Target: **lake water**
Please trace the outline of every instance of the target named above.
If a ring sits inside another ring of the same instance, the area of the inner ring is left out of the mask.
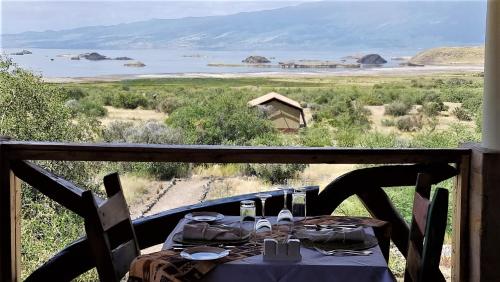
[[[6,54],[16,63],[22,67],[48,78],[59,77],[91,77],[109,75],[171,74],[190,74],[203,73],[207,74],[234,73],[289,72],[312,72],[316,73],[327,72],[340,72],[346,69],[282,69],[277,67],[278,62],[294,60],[322,60],[339,61],[344,56],[375,53],[379,54],[389,62],[383,67],[393,67],[399,65],[400,61],[392,61],[391,57],[413,56],[420,50],[332,50],[331,52],[303,51],[229,51],[175,50],[154,49],[140,50],[99,50],[77,49],[31,49],[32,54],[18,56],[9,54],[23,50],[21,49],[2,49],[2,54]],[[60,55],[76,55],[90,52],[95,52],[111,58],[125,56],[144,63],[145,67],[140,68],[123,66],[127,61],[108,60],[98,61],[90,61],[85,59],[71,60],[68,56],[64,57]],[[271,58],[272,64],[277,66],[272,68],[240,67],[222,67],[208,66],[208,64],[241,64],[241,61],[251,55],[258,55]]]

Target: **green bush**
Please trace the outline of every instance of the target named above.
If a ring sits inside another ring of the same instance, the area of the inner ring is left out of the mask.
[[[141,107],[146,108],[148,105],[148,100],[142,95],[134,93],[125,93],[121,92],[114,95],[110,103],[113,106],[117,108],[134,109]]]
[[[472,119],[472,115],[465,109],[461,107],[457,107],[453,110],[453,114],[457,117],[458,120],[463,121],[471,121]]]
[[[214,97],[206,97],[211,100],[199,101],[193,101],[189,104],[174,111],[167,120],[167,123],[173,127],[183,129],[187,138],[187,142],[197,144],[205,144],[216,145],[220,144],[247,145],[253,139],[263,135],[275,132],[274,128],[269,120],[265,119],[257,109],[248,107],[245,100],[236,98],[227,94],[221,94]]]
[[[386,115],[399,116],[403,116],[407,114],[411,108],[411,105],[401,102],[397,101],[395,102],[393,102],[387,105],[385,105],[385,113]]]
[[[318,147],[333,146],[333,137],[328,128],[316,126],[311,127],[301,130],[300,138],[302,145],[308,147]]]
[[[71,110],[73,118],[79,114],[82,114],[89,117],[102,117],[107,115],[107,110],[100,104],[96,102],[85,98],[78,101],[76,100],[69,100],[64,104]]]
[[[428,116],[431,117],[437,116],[443,108],[444,106],[444,104],[436,102],[428,102],[424,104],[423,103],[422,109],[423,113]]]
[[[130,122],[115,121],[111,123],[103,129],[102,138],[107,142],[158,144],[184,144],[183,134],[180,130],[171,128],[157,122],[152,121],[135,125]],[[141,173],[161,179],[170,179],[173,177],[182,177],[187,175],[189,166],[183,163],[168,163],[147,162],[143,163],[137,163],[131,164],[123,163],[121,169],[125,171],[136,172]]]
[[[291,179],[296,177],[298,173],[302,172],[308,165],[302,164],[251,164],[247,166],[247,174],[256,176],[273,184],[284,184],[287,179]]]
[[[412,131],[416,131],[421,129],[423,125],[421,116],[403,116],[397,120],[396,125],[399,130],[408,132]]]
[[[161,112],[169,114],[173,112],[181,106],[181,104],[178,100],[177,98],[168,96],[161,99],[157,104],[156,109]]]

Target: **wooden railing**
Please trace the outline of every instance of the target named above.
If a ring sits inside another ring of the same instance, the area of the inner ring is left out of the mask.
[[[364,175],[353,175],[342,178],[330,189],[326,189],[318,199],[323,202],[316,213],[327,213],[333,211],[340,202],[350,195],[358,195],[373,216],[384,219],[384,216],[392,216],[391,222],[396,222],[395,229],[399,242],[393,239],[400,249],[404,249],[405,226],[392,214],[388,214],[379,207],[387,205],[387,200],[379,190],[385,186],[412,185],[414,174],[423,169],[437,172],[440,167],[436,181],[444,179],[456,174],[454,219],[453,224],[453,281],[463,281],[466,263],[465,249],[466,243],[467,204],[470,155],[470,149],[350,149],[328,148],[202,146],[182,146],[135,144],[76,144],[20,142],[6,141],[0,143],[0,219],[0,281],[18,281],[20,271],[20,177],[59,203],[72,203],[62,199],[68,197],[74,197],[80,192],[70,182],[37,172],[37,167],[23,161],[30,160],[92,161],[113,161],[136,162],[151,161],[164,162],[215,163],[296,163],[311,164],[315,163],[338,164],[420,164],[411,168],[404,166],[393,166],[375,170],[366,170]],[[232,198],[214,203],[188,207],[183,210],[169,211],[133,222],[142,248],[158,243],[160,236],[151,239],[146,230],[177,217],[188,210],[205,208],[216,209],[233,209],[241,198]],[[82,251],[86,243],[83,238],[64,250],[66,257],[85,255]],[[71,192],[56,192],[43,188],[43,183],[56,183]],[[358,190],[351,188],[355,183],[357,187],[364,184],[376,192],[366,196],[366,190]],[[77,213],[81,212],[77,205],[66,204],[65,206]],[[446,164],[451,164],[455,167],[454,172],[446,171]],[[81,269],[88,269],[91,260],[87,257],[86,264]]]

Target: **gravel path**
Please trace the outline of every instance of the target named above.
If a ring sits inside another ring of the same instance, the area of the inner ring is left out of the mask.
[[[211,181],[209,178],[203,178],[193,177],[195,178],[184,179],[180,179],[176,180],[175,184],[168,189],[164,195],[159,198],[149,211],[144,214],[145,216],[155,214],[167,210],[175,208],[182,206],[196,204],[203,200],[206,194],[207,188]]]

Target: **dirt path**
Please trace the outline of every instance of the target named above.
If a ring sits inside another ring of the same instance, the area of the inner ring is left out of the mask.
[[[145,216],[155,214],[167,210],[182,206],[195,204],[201,202],[205,198],[209,185],[211,182],[210,178],[193,177],[193,178],[175,180],[175,185],[170,186],[163,196],[161,196],[151,208],[151,209],[144,214]]]

